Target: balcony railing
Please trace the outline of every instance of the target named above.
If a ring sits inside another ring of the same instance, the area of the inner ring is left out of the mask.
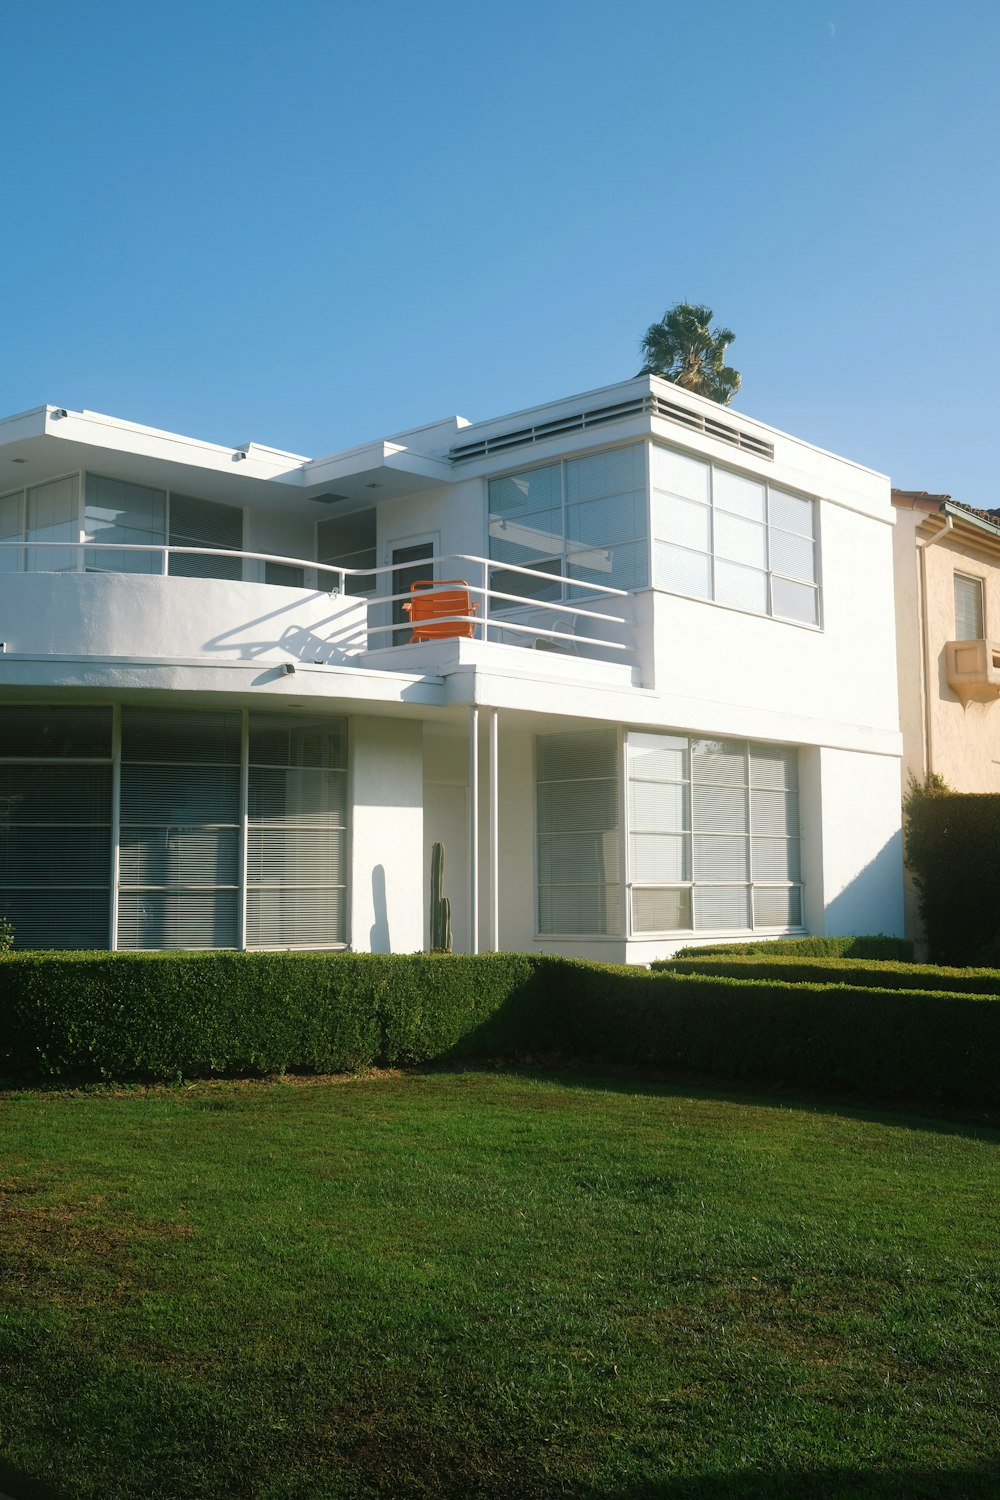
[[[434,581],[461,579],[470,599],[470,613],[435,615],[436,625],[454,625],[453,636],[611,660],[633,660],[634,651],[630,594],[625,590],[468,554],[437,555],[423,563],[411,561],[378,567],[352,568],[276,554],[190,546],[28,540],[0,540],[0,606],[4,576],[39,573],[182,577],[291,589],[343,601],[341,613],[365,611],[349,645],[341,638],[341,647],[356,655],[410,644],[413,629],[399,607],[413,600],[411,589],[395,590],[396,576],[404,572]],[[301,572],[302,585],[268,581],[263,574],[267,563]],[[523,594],[494,586],[496,574],[526,579]],[[195,571],[172,566],[172,559],[205,559]],[[374,581],[374,587],[350,589],[351,580]],[[126,555],[139,566],[121,565]],[[251,570],[263,575],[258,579],[245,576]]]

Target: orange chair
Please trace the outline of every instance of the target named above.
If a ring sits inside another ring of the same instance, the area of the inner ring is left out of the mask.
[[[468,637],[474,636],[475,624],[471,617],[477,613],[477,605],[471,601],[468,584],[463,580],[421,580],[411,584],[411,601],[403,605],[403,611],[409,615],[412,631],[410,642]]]

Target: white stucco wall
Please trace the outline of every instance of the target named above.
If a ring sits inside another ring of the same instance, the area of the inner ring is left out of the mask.
[[[647,666],[642,678],[660,700],[664,722],[704,731],[797,743],[841,743],[889,750],[899,744],[892,578],[891,527],[843,506],[823,506],[823,629],[813,629],[659,591],[641,596],[640,607],[647,620],[651,613],[652,671]]]
[[[876,934],[900,935],[903,930],[903,881],[899,762],[895,757],[863,754],[824,747],[804,750],[800,755],[800,786],[804,891],[807,929],[815,935]]]
[[[419,722],[356,715],[350,723],[351,881],[350,942],[355,951],[392,952],[420,951],[424,945],[423,812],[422,728]]]

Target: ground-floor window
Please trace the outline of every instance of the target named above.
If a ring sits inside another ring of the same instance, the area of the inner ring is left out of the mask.
[[[629,733],[627,737],[629,868],[632,931],[636,934],[794,927],[801,924],[801,902],[797,751],[791,747],[665,734]]]
[[[17,706],[6,706],[0,719],[0,913],[13,923],[17,947],[135,949],[334,946],[346,941],[347,754],[345,721],[312,715],[126,707]]]
[[[787,929],[802,925],[797,749],[793,747],[665,733],[625,733],[624,741],[616,728],[539,736],[536,749],[537,919],[539,934],[602,936],[622,933],[622,885],[628,893],[627,918],[632,935]]]

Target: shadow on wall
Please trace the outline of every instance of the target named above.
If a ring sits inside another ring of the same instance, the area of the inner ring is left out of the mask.
[[[826,907],[824,917],[824,935],[872,934],[903,935],[903,838],[900,830],[881,849],[877,854]]]
[[[374,953],[391,953],[391,948],[387,908],[385,869],[381,864],[376,864],[372,872],[372,907],[374,915],[374,921],[370,929],[369,941],[370,951]]]
[[[217,635],[206,643],[205,650],[223,652],[228,656],[237,655],[238,659],[251,661],[279,650],[301,661],[319,664],[342,664],[367,648],[367,602],[350,597],[348,603],[343,603],[344,596],[328,596],[318,593],[301,594],[283,606]],[[335,599],[328,614],[304,624],[295,622],[294,614],[303,610],[303,603],[325,602],[328,597]]]

